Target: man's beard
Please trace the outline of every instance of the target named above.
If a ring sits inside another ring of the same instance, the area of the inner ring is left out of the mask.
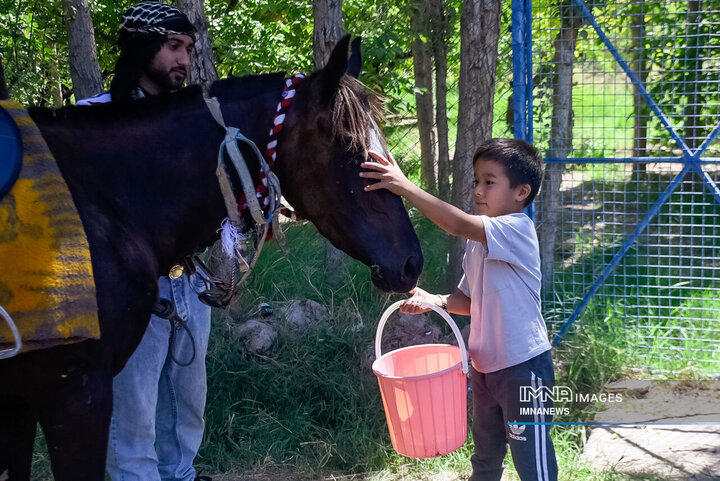
[[[186,70],[179,68],[172,69],[169,71],[162,71],[151,66],[149,66],[146,72],[147,76],[154,82],[161,87],[169,91],[179,90],[184,84],[186,77]]]

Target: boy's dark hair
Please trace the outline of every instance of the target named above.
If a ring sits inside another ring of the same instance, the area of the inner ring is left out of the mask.
[[[524,140],[505,138],[494,138],[482,142],[473,155],[473,166],[478,159],[493,161],[503,165],[510,182],[511,189],[525,183],[530,185],[531,190],[523,205],[527,207],[535,198],[539,190],[543,176],[543,168],[542,159],[537,149]]]

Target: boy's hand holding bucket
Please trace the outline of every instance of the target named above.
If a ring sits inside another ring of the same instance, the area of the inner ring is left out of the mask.
[[[428,306],[433,305],[439,307],[443,307],[443,300],[441,296],[435,294],[431,294],[424,290],[418,287],[416,287],[410,291],[412,297],[400,302],[402,302],[399,308],[400,313],[413,314],[418,314],[430,311],[433,308]]]

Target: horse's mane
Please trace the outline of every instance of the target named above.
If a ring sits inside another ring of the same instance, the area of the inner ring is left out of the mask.
[[[332,117],[333,131],[335,135],[346,137],[350,140],[349,148],[366,150],[367,135],[373,120],[379,125],[383,117],[382,104],[379,95],[367,89],[363,83],[349,75],[342,75],[339,86],[334,98],[332,108]]]

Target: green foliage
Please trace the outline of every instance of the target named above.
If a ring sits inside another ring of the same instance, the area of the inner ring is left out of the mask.
[[[698,3],[669,0],[646,2],[632,0],[628,2],[586,2],[605,35],[641,81],[670,123],[692,148],[699,146],[716,125],[715,119],[719,113],[720,95],[711,85],[717,84],[719,39],[711,33],[720,21],[720,2],[713,0]],[[648,151],[660,153],[678,148],[676,142],[643,100],[635,107],[632,83],[589,22],[583,20],[575,48],[575,86],[573,90],[574,132],[573,156],[612,157],[623,151],[632,151],[633,123],[637,119],[647,120]],[[536,137],[538,147],[546,148],[553,109],[553,89],[556,83],[555,68],[555,42],[559,35],[561,14],[568,14],[563,2],[533,0],[534,58],[534,97]],[[577,140],[589,138],[603,139],[598,144],[589,146]],[[594,99],[598,105],[578,105],[577,101]],[[589,125],[595,125],[603,118],[602,130],[588,130]],[[588,88],[597,90],[594,97],[577,91]],[[702,10],[692,11],[693,4]],[[582,78],[591,74],[596,79]]]
[[[270,2],[260,1],[237,2],[232,10],[228,10],[228,2],[224,0],[211,0],[206,2],[206,13],[210,27],[210,35],[213,40],[217,71],[221,78],[231,75],[238,76],[275,71],[300,72],[312,72],[312,37],[313,33],[312,4],[307,2],[275,0]]]
[[[206,10],[218,71],[221,77],[274,71],[309,72],[313,71],[312,54],[312,3],[289,0],[234,2],[222,0],[206,0]],[[42,2],[34,0],[0,0],[0,35],[7,80],[14,98],[26,104],[47,105],[52,103],[51,87],[59,83],[63,85],[63,101],[69,104],[72,92],[67,60],[67,36],[64,23],[61,0]],[[412,68],[409,55],[411,38],[408,29],[410,10],[408,2],[346,2],[344,7],[345,27],[350,34],[364,36],[365,80],[372,88],[384,93],[389,92],[393,99],[400,97],[395,93],[412,91]],[[122,14],[134,1],[97,0],[91,5],[99,62],[108,86],[118,51],[116,47],[117,31]]]
[[[67,56],[67,35],[62,23],[62,6],[59,0],[47,1],[42,8],[37,8],[39,2],[24,1],[12,2],[5,0],[0,2],[0,35],[6,79],[12,97],[26,103],[49,104],[53,101],[51,92],[54,80],[49,73],[53,70],[59,70],[61,77],[70,78],[66,62],[62,62],[57,59]]]

